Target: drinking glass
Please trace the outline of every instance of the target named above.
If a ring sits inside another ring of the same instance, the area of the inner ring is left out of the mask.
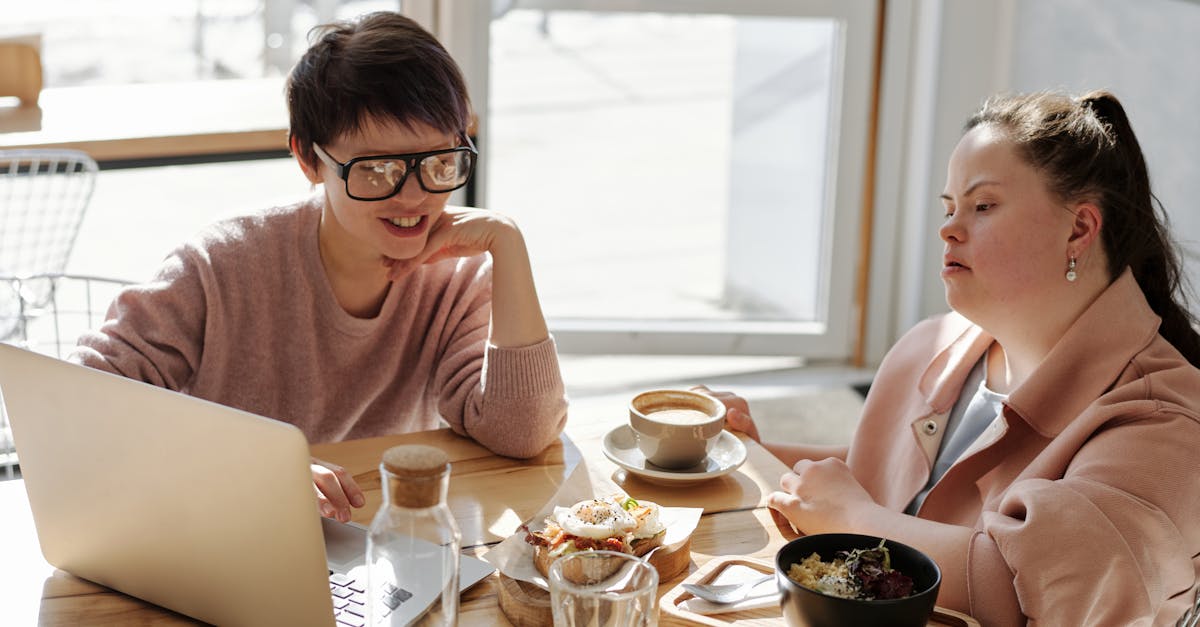
[[[632,555],[610,551],[582,551],[567,554],[553,562],[549,570],[549,578],[554,627],[656,627],[658,623],[658,610],[656,606],[658,574],[655,568],[645,560]]]

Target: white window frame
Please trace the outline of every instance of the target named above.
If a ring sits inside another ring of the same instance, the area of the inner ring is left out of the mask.
[[[562,353],[591,353],[793,355],[807,360],[844,362],[851,359],[858,336],[858,319],[863,314],[854,289],[859,275],[861,239],[860,228],[867,163],[878,0],[513,0],[514,8],[603,12],[638,12],[836,18],[841,27],[833,61],[835,65],[831,119],[837,128],[828,151],[835,165],[828,170],[827,203],[833,217],[822,225],[823,262],[818,310],[825,318],[823,322],[768,321],[655,321],[631,319],[550,319],[548,323]],[[478,139],[482,154],[476,177],[477,198],[486,198],[488,126],[490,31],[492,0],[402,0],[402,11],[434,32],[461,65],[479,118]]]

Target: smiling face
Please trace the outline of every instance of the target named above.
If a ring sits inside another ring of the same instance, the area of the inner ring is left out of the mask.
[[[442,214],[450,196],[446,193],[431,194],[422,189],[414,173],[409,175],[399,194],[383,200],[369,201],[356,200],[348,196],[346,184],[332,167],[319,160],[304,169],[314,183],[324,183],[326,200],[320,230],[321,249],[331,252],[342,260],[355,259],[382,268],[379,263],[382,258],[407,259],[416,256],[423,250],[431,228]],[[386,124],[368,118],[357,132],[341,136],[322,147],[332,159],[344,163],[354,158],[366,156],[415,153],[454,147],[457,143],[453,135],[442,132],[423,124],[414,122],[412,129],[396,124]]]
[[[1022,324],[1034,324],[1066,285],[1064,276],[1071,249],[1073,213],[1051,194],[1040,174],[1019,157],[1012,143],[995,126],[986,124],[974,127],[961,138],[950,160],[943,200],[947,216],[938,233],[945,244],[942,273],[948,305],[983,328],[994,330]]]

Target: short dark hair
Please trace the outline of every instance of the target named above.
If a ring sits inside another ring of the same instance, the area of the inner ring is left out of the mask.
[[[367,117],[408,127],[421,123],[448,134],[465,133],[470,119],[470,104],[464,79],[455,61],[436,39],[413,20],[393,12],[373,12],[355,19],[316,27],[310,33],[311,45],[291,71],[285,86],[289,117],[289,141],[294,139],[299,158],[310,164],[317,162],[311,144],[323,144],[361,128]]]
[[[1200,337],[1196,330],[1196,318],[1188,311],[1187,286],[1180,255],[1168,232],[1168,217],[1151,190],[1147,164],[1123,106],[1114,95],[1106,91],[1094,91],[1079,97],[1053,92],[994,97],[967,121],[965,131],[981,125],[994,125],[1013,142],[1020,157],[1039,172],[1051,191],[1063,201],[1087,200],[1096,203],[1102,213],[1101,241],[1109,263],[1110,281],[1118,278],[1128,266],[1152,308],[1162,319],[1160,334],[1174,345],[1193,365],[1200,366]]]

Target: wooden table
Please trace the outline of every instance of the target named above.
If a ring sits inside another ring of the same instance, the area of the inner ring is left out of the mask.
[[[286,156],[288,119],[281,78],[122,85],[83,86],[42,89],[38,107],[0,106],[0,149],[39,148],[71,148],[87,152],[105,168],[223,160],[253,157]]]
[[[658,486],[627,475],[603,456],[601,444],[604,433],[622,421],[624,406],[599,404],[579,413],[573,408],[567,434],[535,459],[517,460],[496,456],[469,440],[443,430],[312,446],[313,455],[347,467],[367,492],[367,506],[354,512],[354,520],[367,525],[381,501],[378,465],[383,450],[399,443],[428,443],[448,452],[452,463],[449,504],[462,529],[464,548],[480,556],[541,509],[571,472],[581,463],[599,492],[617,486],[632,495],[668,506],[702,507],[706,510],[692,538],[692,562],[687,571],[659,586],[661,595],[693,571],[719,556],[738,555],[770,560],[779,546],[795,536],[790,527],[764,506],[766,495],[775,488],[786,467],[755,442],[746,440],[749,457],[739,471],[706,482],[679,487]],[[0,622],[11,624],[72,625],[189,624],[189,619],[54,569],[40,556],[22,482],[0,482],[0,508],[3,531],[0,542]],[[507,624],[497,602],[498,579],[494,574],[463,594],[460,625]],[[673,618],[663,614],[661,624],[676,624]]]

